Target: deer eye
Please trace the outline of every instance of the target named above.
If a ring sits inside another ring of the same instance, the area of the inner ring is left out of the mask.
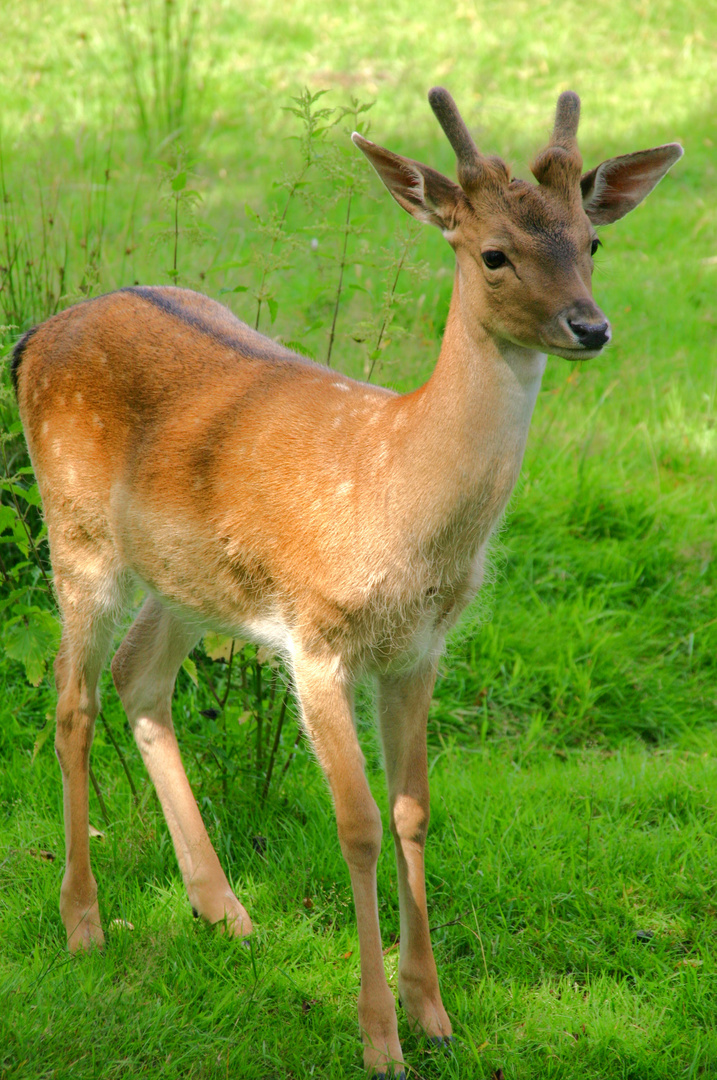
[[[484,264],[491,269],[497,269],[506,264],[507,260],[503,252],[496,250],[488,250],[481,253]]]
[[[591,256],[595,255],[599,247],[602,246],[601,242],[596,236],[591,243]]]

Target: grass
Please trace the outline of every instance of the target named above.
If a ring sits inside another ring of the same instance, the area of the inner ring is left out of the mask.
[[[410,1035],[400,1020],[404,1045],[417,1077],[514,1076],[650,1078],[710,1074],[717,1061],[715,1024],[714,829],[716,774],[713,739],[704,753],[634,750],[546,753],[512,741],[471,752],[452,742],[432,757],[434,820],[427,868],[436,928],[433,935],[447,1008],[456,1021],[461,1049],[447,1060]],[[109,793],[114,824],[94,849],[108,939],[106,953],[70,962],[56,911],[62,848],[59,799],[50,761],[31,777],[32,809],[17,807],[6,833],[4,939],[0,976],[4,1003],[4,1065],[8,1074],[25,1076],[234,1075],[245,1077],[359,1076],[354,1003],[358,987],[358,959],[350,889],[336,845],[325,841],[332,808],[312,762],[302,755],[279,800],[260,817],[247,795],[202,803],[228,871],[259,925],[252,950],[214,935],[191,919],[165,827],[155,807],[133,815],[121,784]],[[388,976],[395,988],[398,914],[391,853],[385,850],[378,870]],[[264,855],[251,840],[260,832],[267,839]]]
[[[383,337],[374,379],[404,390],[419,385],[435,360],[452,284],[450,253],[436,231],[412,235],[357,155],[367,190],[353,193],[349,233],[346,197],[321,174],[292,198],[278,241],[275,229],[302,161],[296,118],[284,109],[306,84],[327,108],[376,99],[368,117],[375,140],[452,174],[452,154],[426,104],[426,89],[438,81],[450,86],[484,149],[510,158],[520,174],[547,132],[557,92],[570,85],[584,98],[580,142],[587,162],[679,138],[687,155],[643,207],[604,234],[595,277],[595,296],[613,323],[614,343],[605,359],[578,367],[551,359],[536,410],[521,482],[494,557],[494,581],[450,644],[431,711],[432,807],[428,870],[434,938],[445,1002],[461,1041],[448,1059],[400,1029],[415,1077],[648,1079],[708,1076],[717,1071],[715,968],[715,713],[717,709],[714,530],[717,378],[714,359],[716,225],[714,11],[697,3],[597,4],[589,15],[573,0],[383,6],[277,1],[245,7],[221,0],[180,11],[191,47],[175,42],[176,67],[158,50],[141,71],[148,30],[140,6],[23,0],[4,12],[0,54],[0,148],[7,199],[0,208],[0,350],[54,307],[134,281],[163,282],[177,278],[223,300],[253,325],[257,293],[272,292],[262,311],[262,330],[325,357],[342,277],[331,364],[354,375],[365,371],[406,236],[413,244],[397,289],[405,297]],[[249,727],[232,704],[233,770],[221,759],[224,731],[199,713],[215,705],[205,685],[181,674],[175,713],[190,780],[225,867],[258,927],[252,949],[228,942],[192,921],[163,819],[111,690],[104,708],[139,789],[139,807],[102,727],[92,752],[110,823],[91,794],[95,865],[108,941],[105,955],[69,960],[57,907],[63,848],[59,774],[50,749],[54,692],[48,678],[29,688],[19,664],[0,655],[0,1075],[17,1077],[360,1077],[355,1012],[359,960],[350,891],[323,782],[304,745],[262,808],[242,760]],[[387,972],[395,985],[399,912],[389,842],[378,869]],[[379,757],[365,696],[362,727],[371,783],[385,812]],[[7,299],[8,252],[15,253],[15,306]],[[287,721],[281,763],[288,757],[297,729]],[[6,426],[16,418],[7,395],[0,403]],[[145,120],[131,87],[141,79]]]

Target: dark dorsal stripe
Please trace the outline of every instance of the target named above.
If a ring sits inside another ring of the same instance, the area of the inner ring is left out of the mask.
[[[245,358],[270,361],[283,360],[299,361],[303,363],[311,363],[307,358],[271,341],[237,318],[237,322],[246,335],[240,331],[236,334],[228,333],[213,325],[200,315],[186,307],[177,299],[156,287],[146,286],[128,286],[117,292],[133,294],[219,344],[238,352]],[[225,309],[229,315],[235,318],[229,309]]]
[[[14,391],[17,397],[18,387],[19,368],[23,358],[27,344],[40,326],[36,326],[25,332],[16,344],[13,350],[11,365],[11,378]]]

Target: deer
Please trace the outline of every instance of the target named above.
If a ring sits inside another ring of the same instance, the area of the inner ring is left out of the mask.
[[[171,699],[180,666],[208,628],[260,643],[284,657],[297,699],[301,723],[330,787],[340,845],[352,886],[360,949],[359,1024],[368,1076],[406,1078],[394,997],[384,971],[378,913],[376,868],[382,839],[382,818],[369,788],[355,724],[354,689],[358,678],[374,679],[396,859],[400,913],[399,996],[411,1030],[449,1049],[454,1033],[441,997],[428,923],[424,857],[429,818],[426,718],[447,634],[481,586],[488,546],[515,486],[548,353],[575,362],[598,358],[611,339],[610,323],[592,298],[591,279],[598,227],[617,221],[641,202],[684,152],[677,142],[612,158],[584,173],[577,141],[580,99],[570,90],[559,94],[551,139],[530,166],[536,182],[513,177],[503,159],[480,152],[448,90],[436,86],[428,100],[456,156],[458,182],[354,133],[352,137],[398,205],[419,221],[438,227],[455,254],[454,286],[438,360],[427,383],[404,395],[347,377],[265,338],[209,297],[176,286],[129,287],[70,306],[23,335],[13,351],[12,373],[30,456],[43,502],[62,634],[54,669],[57,691],[55,746],[63,783],[66,859],[59,906],[71,953],[103,946],[97,886],[89,861],[88,760],[99,706],[98,680],[120,621],[139,585],[147,596],[110,664],[113,680],[164,812],[189,900],[196,913],[235,939],[252,934],[252,920],[220,866],[185,773],[172,720]]]

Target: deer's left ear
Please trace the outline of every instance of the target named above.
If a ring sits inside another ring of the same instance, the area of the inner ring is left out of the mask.
[[[584,211],[595,226],[611,223],[620,219],[642,202],[667,172],[683,155],[683,149],[677,142],[663,146],[613,158],[605,161],[582,177],[581,184]]]

